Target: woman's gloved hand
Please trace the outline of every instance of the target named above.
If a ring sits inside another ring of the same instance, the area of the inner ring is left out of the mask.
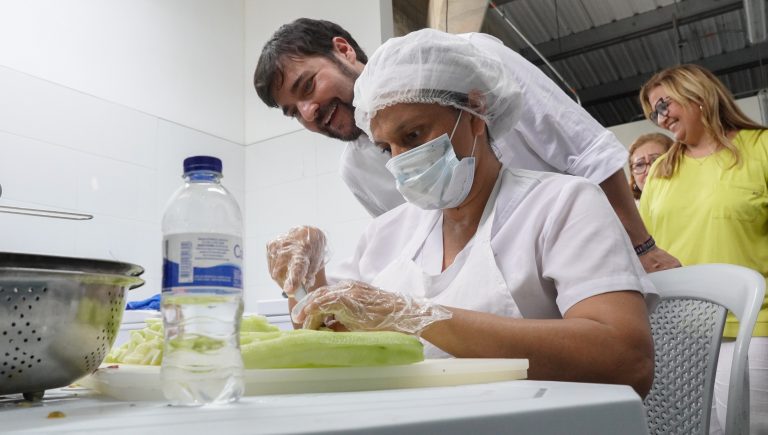
[[[417,299],[404,295],[385,291],[359,281],[342,281],[337,284],[316,289],[297,305],[292,312],[292,318],[297,323],[303,323],[304,329],[316,329],[322,326],[328,326],[338,330],[340,322],[342,329],[353,331],[394,331],[417,335],[432,323],[452,318],[452,313],[444,307],[432,303],[424,299]]]
[[[326,236],[320,229],[308,226],[294,227],[287,233],[278,237],[267,244],[267,256],[269,273],[287,295],[291,296],[299,287],[303,287],[307,290],[314,284],[315,276],[325,265],[327,260]]]

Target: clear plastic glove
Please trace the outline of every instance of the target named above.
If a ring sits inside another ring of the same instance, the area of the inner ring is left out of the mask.
[[[326,264],[328,255],[326,244],[326,236],[319,228],[303,226],[293,228],[287,233],[278,237],[267,244],[267,256],[269,273],[288,296],[292,296],[298,288],[302,287],[309,290],[314,284],[315,276]]]
[[[394,331],[417,335],[434,322],[450,319],[453,315],[448,309],[425,300],[386,291],[358,281],[342,281],[334,285],[319,288],[311,293],[292,310],[292,318],[297,323],[302,323],[305,329],[317,329],[322,326],[338,329],[338,322],[345,329],[352,331]]]

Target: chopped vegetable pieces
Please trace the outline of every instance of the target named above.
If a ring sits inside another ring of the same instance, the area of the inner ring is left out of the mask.
[[[272,325],[262,316],[249,316],[242,319],[240,339],[241,352],[245,368],[298,368],[372,366],[409,364],[423,360],[423,346],[417,337],[395,332],[341,332],[302,330],[282,331]],[[121,346],[113,349],[104,362],[147,365],[161,365],[163,349],[163,330],[162,321],[158,319],[149,319],[145,328],[131,333],[131,339]],[[204,352],[212,346],[210,337],[198,337],[174,344],[195,351]]]

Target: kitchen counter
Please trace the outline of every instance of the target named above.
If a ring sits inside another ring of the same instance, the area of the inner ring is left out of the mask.
[[[29,404],[7,398],[0,400],[0,420],[3,434],[55,433],[60,434],[106,433],[115,434],[226,434],[289,433],[335,434],[358,432],[368,434],[402,433],[479,434],[515,433],[520,434],[648,434],[641,398],[630,388],[625,386],[537,381],[510,381],[475,385],[360,392],[296,394],[245,397],[233,405],[192,408],[173,407],[161,402],[122,402],[100,396],[84,388],[66,388],[48,391],[42,403]],[[65,413],[63,418],[47,418],[54,411]]]

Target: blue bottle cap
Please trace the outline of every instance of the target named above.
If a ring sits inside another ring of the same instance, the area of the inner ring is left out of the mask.
[[[218,173],[222,173],[222,163],[220,159],[212,156],[193,156],[185,159],[183,162],[184,173],[186,174],[193,171],[209,171]]]

